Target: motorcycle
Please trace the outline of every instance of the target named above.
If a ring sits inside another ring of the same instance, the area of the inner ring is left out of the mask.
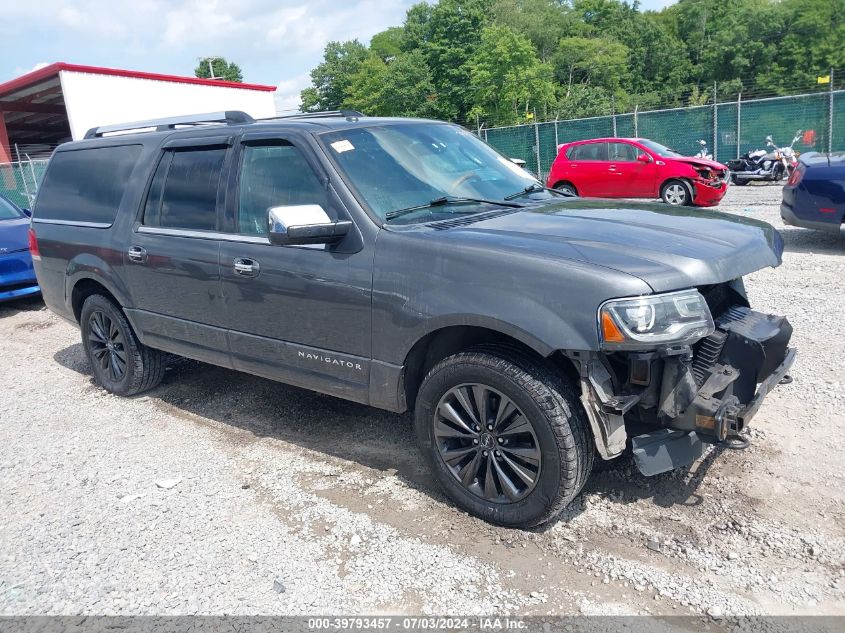
[[[697,158],[709,160],[713,160],[713,154],[708,153],[707,142],[704,140],[699,140],[700,149],[698,153],[693,157]]]
[[[780,148],[775,144],[771,135],[766,136],[767,148],[773,148],[769,151],[762,149],[747,152],[738,159],[728,161],[727,165],[731,172],[731,180],[733,184],[742,186],[754,181],[772,181],[777,182],[788,176],[797,164],[797,154],[793,148],[794,143],[801,138],[801,130],[799,130],[788,147]]]
[[[798,165],[798,160],[799,152],[793,149],[794,144],[802,138],[803,131],[799,129],[796,133],[789,146],[779,148],[781,153],[783,163],[789,177],[792,173]]]

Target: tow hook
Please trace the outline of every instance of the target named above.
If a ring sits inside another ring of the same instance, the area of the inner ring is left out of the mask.
[[[730,396],[724,401],[715,414],[715,426],[714,430],[719,441],[717,445],[734,450],[742,450],[747,449],[750,445],[750,440],[739,433],[737,417],[741,410],[739,400],[734,396]]]
[[[713,431],[720,443],[724,442],[729,435],[738,433],[739,427],[737,418],[741,410],[740,402],[736,396],[731,395],[724,400],[714,414],[714,426]],[[728,373],[727,368],[724,373]]]
[[[749,448],[751,442],[748,438],[737,433],[729,435],[721,442],[718,445],[728,449],[737,450],[743,450]]]

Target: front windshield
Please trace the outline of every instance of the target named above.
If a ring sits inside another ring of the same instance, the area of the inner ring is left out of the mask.
[[[0,221],[4,220],[17,219],[21,218],[22,214],[17,208],[2,197],[0,197]]]
[[[399,210],[426,205],[440,197],[475,198],[498,201],[533,186],[539,189],[541,185],[532,175],[495,151],[472,134],[457,126],[443,123],[413,122],[348,129],[321,135],[320,139],[363,201],[383,220]],[[439,216],[477,211],[486,203],[472,203],[468,205],[427,207],[403,217],[402,222],[428,221]],[[549,197],[548,193],[541,191],[532,197]]]
[[[663,145],[647,139],[639,139],[637,142],[649,149],[652,152],[663,157],[681,157],[681,154]]]

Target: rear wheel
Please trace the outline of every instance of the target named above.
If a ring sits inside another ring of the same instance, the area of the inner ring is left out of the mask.
[[[162,352],[147,347],[139,342],[121,309],[107,297],[97,294],[88,297],[82,307],[80,321],[83,346],[97,380],[106,390],[118,395],[129,396],[151,389],[161,382],[165,370]]]
[[[684,182],[680,180],[670,180],[664,184],[661,190],[661,199],[667,204],[674,206],[682,206],[691,204],[692,200],[692,196],[688,185]]]
[[[448,495],[462,508],[488,521],[514,527],[534,526],[552,519],[580,492],[592,467],[594,449],[575,390],[556,372],[517,349],[503,346],[483,346],[448,357],[437,364],[424,379],[417,398],[415,423],[418,441],[431,469]]]

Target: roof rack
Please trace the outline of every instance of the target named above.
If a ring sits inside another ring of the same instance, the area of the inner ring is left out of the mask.
[[[363,118],[367,115],[355,110],[345,110],[335,110],[315,112],[296,113],[292,114],[282,115],[261,120],[266,120],[289,119],[294,118],[301,119],[334,117],[349,118]]]
[[[223,124],[232,125],[253,123],[254,119],[243,111],[224,111],[212,113],[188,115],[127,123],[101,126],[90,129],[85,135],[85,139],[102,137],[107,134],[126,132],[128,133],[151,129],[158,131],[172,130],[179,126],[215,124]]]

